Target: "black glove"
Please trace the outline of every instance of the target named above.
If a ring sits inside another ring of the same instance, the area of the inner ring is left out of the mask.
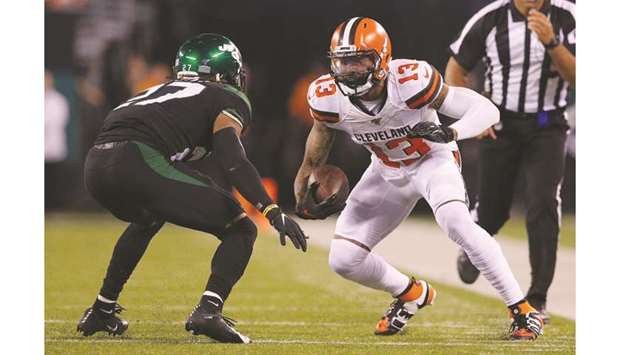
[[[289,237],[296,249],[301,249],[305,252],[307,248],[306,236],[298,224],[288,216],[282,212],[280,208],[276,206],[270,209],[265,215],[265,216],[273,227],[279,232],[280,238],[280,242],[283,247],[286,243],[285,236]]]
[[[423,121],[416,124],[412,129],[408,136],[412,138],[422,138],[433,142],[444,143],[452,142],[455,138],[455,131],[451,128],[447,126],[442,125],[438,125],[432,122],[428,121]]]
[[[306,219],[324,219],[331,215],[344,209],[346,205],[345,201],[341,203],[336,203],[336,195],[334,194],[324,201],[317,203],[315,199],[316,192],[319,187],[319,183],[314,181],[309,188],[304,198],[297,204],[295,214],[301,218]]]

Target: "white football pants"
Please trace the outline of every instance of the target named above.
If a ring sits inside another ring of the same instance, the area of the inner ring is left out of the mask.
[[[473,221],[468,210],[465,186],[458,166],[451,151],[441,150],[433,152],[411,167],[396,169],[385,166],[373,156],[371,163],[351,193],[347,201],[347,205],[338,219],[334,239],[331,244],[329,262],[331,269],[343,277],[350,280],[372,288],[386,291],[395,296],[403,292],[409,283],[409,277],[400,272],[371,250],[400,224],[408,216],[419,199],[424,198],[432,208],[439,226],[454,241],[465,250],[471,261],[498,292],[507,305],[512,305],[523,299],[523,294],[506,261],[497,242]]]

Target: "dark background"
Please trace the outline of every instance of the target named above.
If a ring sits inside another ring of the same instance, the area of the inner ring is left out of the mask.
[[[305,103],[299,99],[308,80],[326,72],[328,64],[326,56],[332,32],[340,22],[354,16],[367,16],[379,21],[387,29],[392,41],[394,58],[412,58],[426,60],[443,72],[448,59],[447,48],[472,14],[489,2],[481,0],[458,1],[452,0],[385,1],[317,0],[310,2],[278,0],[246,1],[152,0],[75,0],[73,1],[45,1],[45,68],[54,78],[54,86],[66,99],[70,107],[70,118],[66,128],[66,142],[69,153],[62,162],[46,162],[46,211],[74,209],[81,210],[98,208],[85,191],[81,180],[81,164],[107,112],[145,85],[166,78],[178,47],[187,38],[202,32],[215,32],[229,37],[240,49],[250,72],[249,94],[255,113],[253,127],[244,139],[248,154],[263,176],[271,177],[278,182],[280,203],[287,207],[292,207],[292,182],[302,158],[305,139],[312,122],[305,114]],[[340,135],[329,160],[344,169],[353,184],[358,180],[370,160],[367,151]],[[464,173],[471,199],[475,199],[477,188],[477,141],[460,142],[464,159]],[[563,191],[563,208],[568,211],[575,211],[574,158],[569,155]],[[519,209],[522,202],[518,191],[514,208]],[[415,209],[425,211],[427,207],[422,203]]]

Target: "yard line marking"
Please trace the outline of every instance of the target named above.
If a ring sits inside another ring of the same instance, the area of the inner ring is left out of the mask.
[[[523,343],[506,340],[471,342],[388,342],[384,341],[374,342],[340,341],[335,340],[331,341],[307,340],[295,339],[286,340],[276,339],[259,339],[252,341],[252,344],[279,344],[283,345],[290,344],[313,345],[347,345],[370,346],[451,346],[455,347],[462,346],[471,346],[492,345],[496,347],[513,348],[521,348]],[[204,341],[193,339],[133,339],[127,338],[105,339],[81,339],[71,338],[57,339],[46,339],[45,343],[136,343],[151,344],[155,343],[168,344],[217,344],[216,342],[208,340]],[[527,352],[561,351],[570,348],[569,346],[557,346],[545,344],[536,344],[536,348],[528,348]]]
[[[275,305],[273,306],[266,305],[262,306],[233,306],[225,306],[226,311],[273,311],[292,312],[303,311],[326,312],[339,312],[343,311],[343,307],[315,307],[299,306],[301,307],[292,306],[284,307]],[[133,305],[128,308],[128,310],[148,310],[157,309],[163,307],[167,310],[174,311],[180,310],[187,311],[188,315],[195,305],[196,304],[172,305],[156,304],[158,305]],[[59,306],[47,306],[46,309],[79,309],[82,311],[86,308],[85,304],[66,304]],[[372,312],[371,310],[357,307],[351,309],[347,309],[347,312],[352,312],[361,313]],[[385,305],[381,305],[382,308]]]
[[[279,326],[293,326],[304,327],[314,325],[339,327],[367,325],[367,323],[353,322],[342,323],[336,322],[314,322],[292,321],[237,321],[236,323],[240,325],[256,325]],[[451,322],[444,323],[440,322],[420,322],[415,324],[416,327],[433,328],[469,328],[465,325],[455,324]],[[134,320],[131,322],[136,324],[159,325],[184,325],[186,321],[167,321],[145,320]],[[45,320],[45,324],[77,324],[77,321],[72,320],[52,319]],[[491,332],[477,332],[467,333],[469,334],[477,333],[484,334]]]

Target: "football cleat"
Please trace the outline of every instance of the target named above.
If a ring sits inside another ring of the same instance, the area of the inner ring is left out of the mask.
[[[115,315],[122,312],[124,308],[117,304],[116,304],[114,309],[108,314],[101,310],[96,310],[91,307],[85,310],[84,314],[77,324],[77,331],[80,332],[85,336],[89,336],[100,331],[104,331],[113,336],[124,334],[128,327],[128,321],[119,318]]]
[[[479,276],[480,272],[471,262],[468,256],[462,248],[459,252],[457,259],[457,268],[459,276],[462,281],[467,284],[471,284],[475,282]]]
[[[235,329],[235,321],[222,315],[219,311],[214,312],[210,312],[200,305],[197,305],[190,315],[185,325],[185,329],[195,335],[204,335],[219,342],[226,343],[240,343],[247,344],[251,342],[250,338],[242,334]]]
[[[545,325],[549,324],[551,318],[546,308],[546,303],[539,303],[534,301],[530,301],[528,300],[532,306],[533,307],[538,311],[542,320]]]
[[[427,282],[422,280],[412,281],[409,288],[394,301],[390,305],[382,319],[377,323],[374,334],[377,335],[393,335],[403,330],[409,321],[418,310],[428,305],[433,304],[437,294],[436,290]]]
[[[510,308],[510,314],[513,320],[509,331],[511,340],[534,340],[539,336],[543,334],[543,330],[544,322],[539,312],[526,301],[524,301]]]

